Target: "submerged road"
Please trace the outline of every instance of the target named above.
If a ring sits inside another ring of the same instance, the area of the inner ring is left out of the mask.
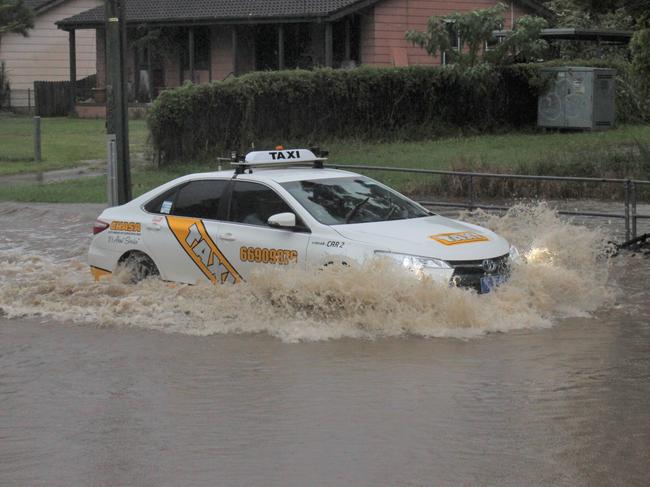
[[[85,306],[91,318],[80,317],[72,308],[88,299],[75,274],[88,271],[76,264],[87,244],[87,235],[97,207],[36,206],[24,209],[0,205],[0,307],[5,308],[0,319],[0,485],[15,486],[215,486],[453,486],[462,485],[645,486],[650,475],[650,259],[627,256],[612,263],[610,279],[616,295],[598,310],[552,319],[552,326],[532,326],[465,340],[454,338],[422,338],[414,329],[395,337],[385,337],[389,325],[379,325],[374,339],[344,337],[336,340],[290,343],[264,333],[231,334],[212,328],[201,334],[195,326],[168,333],[154,325],[167,319],[164,314],[145,315],[124,304],[131,293],[177,306],[177,289],[166,285],[153,289],[96,287],[87,292],[104,307]],[[104,321],[105,311],[135,316],[130,325]],[[478,301],[505,320],[512,311],[499,304]],[[43,264],[37,257],[39,249],[54,259]],[[54,296],[49,282],[58,282],[63,290]],[[347,317],[351,331],[363,316]]]

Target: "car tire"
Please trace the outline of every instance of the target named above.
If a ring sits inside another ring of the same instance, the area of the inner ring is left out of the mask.
[[[157,267],[151,258],[145,253],[137,251],[133,251],[125,254],[121,257],[118,263],[118,270],[124,270],[128,276],[128,280],[134,283],[153,277],[159,276],[159,272]]]

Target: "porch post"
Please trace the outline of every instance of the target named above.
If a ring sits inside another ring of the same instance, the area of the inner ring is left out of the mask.
[[[325,22],[325,65],[328,67],[332,67],[333,63],[333,39],[332,22]]]
[[[232,72],[234,76],[238,76],[237,67],[237,57],[238,45],[237,26],[233,24],[232,29]]]
[[[154,84],[153,79],[152,56],[152,44],[150,40],[147,44],[147,74],[148,82],[149,86],[148,87],[149,101],[152,102],[154,97]]]
[[[195,49],[194,28],[190,26],[189,31],[189,43],[188,41],[189,47],[189,64],[190,78],[193,84],[195,81],[195,62],[194,55]]]
[[[284,28],[284,24],[279,24],[278,27],[278,69],[282,71],[285,67],[285,55]]]
[[[136,102],[141,101],[139,98],[140,96],[140,50],[137,46],[133,46],[131,50],[133,53],[133,81],[134,91],[133,89],[134,97]]]
[[[75,29],[69,31],[69,63],[70,85],[69,114],[72,115],[75,113],[76,96],[76,40]]]
[[[351,55],[351,25],[350,20],[348,17],[345,22],[345,60],[349,62]]]

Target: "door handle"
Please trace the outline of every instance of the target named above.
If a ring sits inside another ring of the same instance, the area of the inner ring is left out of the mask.
[[[162,227],[159,225],[155,224],[151,224],[149,225],[145,225],[145,228],[149,230],[156,231],[160,231]]]
[[[234,235],[233,234],[228,232],[228,233],[221,234],[219,237],[221,240],[228,241],[234,241],[235,239]]]

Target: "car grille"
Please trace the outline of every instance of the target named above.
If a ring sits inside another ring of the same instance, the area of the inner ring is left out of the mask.
[[[447,261],[454,269],[454,273],[452,277],[452,281],[456,286],[472,288],[480,292],[481,288],[480,279],[485,276],[494,275],[501,275],[508,276],[510,272],[509,255],[508,254],[491,259],[486,259],[466,261]]]

